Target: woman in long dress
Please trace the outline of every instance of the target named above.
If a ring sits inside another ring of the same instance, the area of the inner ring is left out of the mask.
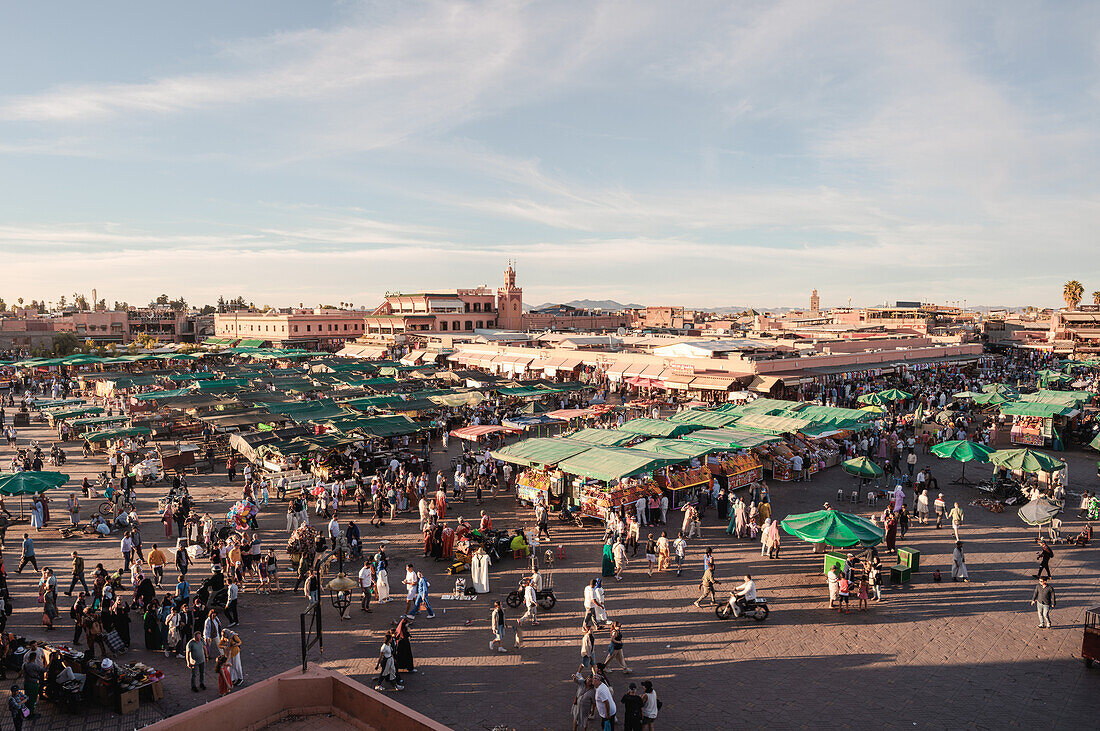
[[[161,630],[161,622],[159,616],[161,608],[155,597],[153,601],[144,607],[143,624],[145,640],[145,646],[147,650],[157,651],[163,649],[163,638]]]
[[[608,621],[607,617],[605,597],[601,578],[597,578],[596,581],[595,594],[599,604],[596,608],[596,620],[598,624],[604,624]]]
[[[377,601],[382,602],[387,602],[389,598],[390,594],[388,583],[388,573],[386,569],[381,563],[377,563],[375,569],[375,581],[377,596]]]
[[[407,618],[402,618],[394,631],[396,641],[395,656],[395,661],[396,669],[401,672],[415,672],[409,632]]]
[[[741,538],[745,537],[747,530],[747,514],[744,501],[739,498],[735,508],[735,520],[737,537]]]

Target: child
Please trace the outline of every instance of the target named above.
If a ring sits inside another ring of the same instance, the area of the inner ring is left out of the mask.
[[[232,683],[230,675],[230,671],[227,662],[227,658],[223,655],[219,655],[216,659],[215,666],[215,670],[218,680],[219,696],[223,696],[229,694],[232,689]]]
[[[867,609],[869,600],[869,586],[866,576],[859,579],[858,598],[857,610],[864,611]]]
[[[849,599],[850,587],[849,582],[842,574],[838,581],[838,613],[849,613]]]

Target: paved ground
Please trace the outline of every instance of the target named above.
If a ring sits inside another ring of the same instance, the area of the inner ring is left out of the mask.
[[[938,567],[948,576],[951,530],[917,526],[898,544],[922,551],[922,570],[906,588],[886,590],[883,602],[865,613],[827,613],[821,563],[805,545],[785,536],[781,561],[768,561],[759,556],[759,544],[729,539],[709,512],[702,540],[692,540],[685,574],[646,577],[642,555],[629,566],[624,582],[607,582],[608,614],[626,625],[626,655],[635,680],[652,679],[664,704],[659,725],[664,728],[713,728],[749,725],[789,728],[822,726],[912,728],[1093,727],[1100,714],[1100,668],[1087,671],[1079,660],[1083,609],[1100,604],[1100,566],[1096,549],[1057,549],[1052,566],[1059,599],[1053,630],[1039,630],[1029,601],[1034,583],[1034,530],[1021,525],[1012,511],[998,515],[967,505],[976,491],[945,484],[959,473],[957,464],[923,456],[920,463],[933,462],[948,501],[958,499],[968,514],[964,532],[972,584],[932,583],[931,571]],[[553,572],[560,604],[525,634],[521,648],[501,655],[487,652],[489,596],[470,602],[434,601],[437,618],[417,620],[412,634],[419,669],[397,699],[455,728],[568,729],[573,686],[567,677],[578,665],[582,586],[599,572],[599,533],[594,529],[556,530],[553,542],[566,545],[567,557]],[[247,595],[241,597],[243,664],[248,681],[279,673],[300,662],[298,616],[305,603],[300,594]],[[216,696],[190,693],[182,662],[136,648],[125,655],[166,670],[166,698],[124,719],[103,712],[64,718],[43,702],[44,717],[32,728],[122,729],[141,726]],[[391,604],[340,623],[326,606],[324,654],[310,657],[368,683],[373,675],[381,633],[400,612]],[[719,578],[727,587],[749,571],[774,608],[768,622],[718,621],[711,610],[692,608],[703,547],[715,548]],[[834,467],[809,484],[771,484],[776,516],[816,509],[840,488],[851,489],[850,479]],[[364,537],[389,539],[392,566],[411,560],[431,572],[434,596],[448,591],[453,579],[442,574],[442,565],[419,559],[415,521],[400,519],[380,530],[361,524]],[[75,548],[95,561],[118,561],[117,539],[61,538],[50,529],[36,538],[41,563],[57,567],[60,584],[67,574],[67,554]],[[34,598],[36,577],[13,575],[19,527],[10,529],[7,566],[17,605],[8,630],[46,640]],[[239,492],[220,476],[192,479],[192,490],[212,514],[222,513]],[[1074,491],[1097,488],[1094,454],[1069,454]],[[265,545],[285,546],[283,505],[261,515]],[[490,572],[494,597],[514,588],[522,567],[508,560]],[[499,527],[530,521],[528,512],[517,515],[512,499],[488,501]],[[77,481],[102,469],[102,460],[74,458],[65,469]],[[66,605],[52,641],[71,638]],[[151,487],[138,501],[144,516],[162,491]],[[20,436],[50,440],[47,429],[21,429]],[[161,531],[159,522],[148,522],[146,545]],[[616,695],[624,693],[627,679],[613,672]],[[474,506],[459,506],[453,515],[477,515]],[[1075,532],[1081,523],[1067,517],[1066,532]],[[863,505],[846,507],[869,514]]]

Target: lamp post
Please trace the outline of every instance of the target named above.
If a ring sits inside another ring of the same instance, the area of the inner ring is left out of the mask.
[[[327,584],[327,588],[329,592],[332,605],[338,610],[341,619],[347,619],[345,613],[351,602],[352,593],[357,586],[356,582],[341,573]]]

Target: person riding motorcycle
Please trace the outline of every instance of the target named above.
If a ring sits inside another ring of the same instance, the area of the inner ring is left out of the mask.
[[[741,612],[745,612],[747,602],[756,602],[756,587],[751,575],[746,574],[744,582],[735,588],[733,593],[735,602]]]

